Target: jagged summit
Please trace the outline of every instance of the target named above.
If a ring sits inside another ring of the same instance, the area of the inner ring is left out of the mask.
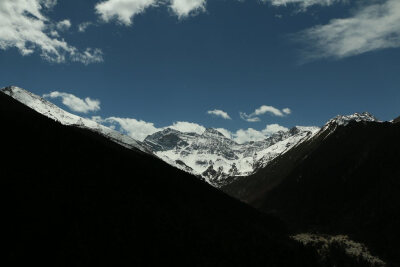
[[[198,176],[214,186],[222,186],[236,177],[249,175],[268,165],[272,160],[300,144],[328,130],[330,135],[339,125],[345,126],[351,121],[378,121],[374,116],[366,112],[343,116],[338,116],[330,120],[321,130],[317,127],[295,126],[289,130],[276,132],[263,140],[239,144],[232,139],[226,137],[219,131],[213,128],[208,128],[201,134],[193,132],[182,132],[172,128],[165,128],[160,131],[146,137],[142,143],[128,136],[85,118],[67,112],[39,96],[16,86],[10,86],[0,90],[4,93],[42,114],[65,125],[70,125],[89,129],[97,132],[126,147],[140,150],[157,156],[166,162],[178,168]]]
[[[119,144],[132,149],[138,149],[143,152],[148,153],[152,153],[138,141],[132,138],[93,121],[70,113],[62,109],[41,97],[17,86],[8,86],[0,90],[4,94],[8,95],[23,104],[31,108],[37,112],[47,117],[59,122],[64,125],[86,128],[99,133]]]
[[[299,144],[323,133],[329,131],[328,135],[334,132],[338,126],[347,126],[351,121],[362,122],[379,122],[374,116],[367,112],[363,112],[345,116],[339,115],[328,121],[322,129],[318,127],[296,126],[287,131],[280,131],[260,141],[255,141],[239,144],[233,140],[226,137],[216,129],[207,128],[202,135],[195,133],[183,133],[176,130],[164,130],[148,136],[143,143],[159,157],[170,164],[201,177],[211,184],[218,187],[223,186],[235,177],[251,175],[260,169],[268,165],[271,161]]]
[[[174,130],[169,130],[165,129],[148,136],[143,143],[159,157],[168,163],[181,169],[201,177],[206,181],[211,184],[218,187],[223,185],[230,181],[233,177],[250,175],[260,168],[266,166],[271,160],[295,146],[299,143],[313,136],[320,129],[317,127],[295,127],[288,131],[280,131],[261,141],[251,142],[240,144],[231,139],[226,137],[216,129],[210,128],[206,129],[203,134],[191,133],[185,133]]]
[[[7,127],[0,132],[2,158],[1,163],[1,190],[2,240],[7,245],[2,251],[3,266],[25,266],[36,262],[43,266],[154,266],[167,265],[190,266],[258,266],[310,266],[303,255],[305,251],[287,237],[287,232],[282,222],[270,216],[262,214],[201,182],[194,177],[162,162],[158,159],[135,150],[129,150],[92,131],[63,125],[38,113],[0,91],[0,121]]]
[[[379,120],[374,116],[368,112],[364,112],[360,113],[356,113],[349,115],[339,115],[327,122],[329,123],[336,123],[337,125],[346,126],[349,122],[353,121],[360,122],[364,121],[367,122],[379,122]]]
[[[346,126],[351,122],[355,122],[359,123],[364,122],[364,123],[369,122],[382,122],[379,120],[374,116],[368,112],[363,112],[361,113],[356,113],[349,115],[338,115],[332,119],[327,122],[322,128],[320,132],[316,135],[319,135],[327,131],[330,133],[328,135],[332,133],[336,130],[338,126]]]

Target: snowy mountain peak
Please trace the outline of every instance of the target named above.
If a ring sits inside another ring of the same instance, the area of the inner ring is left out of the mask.
[[[356,113],[349,115],[339,115],[330,120],[323,126],[321,130],[317,135],[321,135],[323,133],[328,133],[325,138],[326,138],[331,134],[340,126],[346,126],[351,122],[381,122],[375,117],[371,114],[367,112],[362,112],[364,113]]]
[[[181,169],[201,177],[206,181],[213,185],[218,187],[223,185],[228,182],[227,178],[250,175],[260,168],[266,166],[271,160],[292,148],[301,142],[307,140],[313,136],[319,129],[318,127],[300,127],[295,127],[288,131],[280,131],[261,141],[239,144],[232,140],[226,137],[216,129],[210,128],[206,129],[203,134],[191,133],[185,133],[170,129],[165,129],[148,136],[143,143],[159,157],[168,163]]]
[[[362,112],[364,113],[355,113],[351,115],[339,115],[327,122],[329,123],[326,124],[331,124],[336,123],[337,125],[344,126],[345,126],[350,123],[349,122],[353,121],[360,122],[364,121],[367,122],[379,122],[379,121],[376,117],[371,114],[367,112]]]
[[[11,97],[39,113],[64,125],[74,126],[88,129],[96,132],[119,144],[131,149],[138,149],[146,153],[151,153],[148,149],[139,142],[129,137],[107,127],[97,123],[89,119],[83,118],[68,112],[62,109],[41,97],[21,88],[14,86],[10,86],[0,90],[3,93]]]
[[[46,100],[19,87],[11,86],[1,90],[1,92],[8,95],[36,111],[62,124],[85,128],[99,133],[113,141],[132,149],[137,149],[157,156],[171,165],[200,177],[209,183],[217,187],[225,185],[238,176],[247,176],[268,165],[272,160],[300,144],[328,130],[330,135],[339,125],[345,126],[352,121],[378,121],[374,116],[366,112],[343,116],[338,116],[330,120],[321,130],[317,127],[296,126],[286,131],[280,131],[268,136],[263,140],[239,144],[233,140],[224,136],[221,132],[213,128],[207,128],[202,134],[191,132],[182,132],[172,128],[167,128],[146,137],[142,143],[93,121],[67,112]]]

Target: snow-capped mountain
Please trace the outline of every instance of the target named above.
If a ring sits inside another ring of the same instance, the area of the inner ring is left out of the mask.
[[[256,170],[265,166],[274,158],[295,146],[299,143],[312,137],[315,133],[319,131],[319,127],[301,127],[299,126],[285,132],[281,131],[261,141],[239,144],[225,136],[217,130],[210,128],[206,129],[203,134],[191,133],[183,133],[176,130],[167,128],[162,131],[150,135],[144,140],[144,144],[159,157],[170,164],[191,173],[201,177],[212,185],[219,187],[230,181],[230,178],[249,175],[255,172]]]
[[[209,183],[217,187],[223,186],[235,179],[235,177],[251,175],[261,168],[265,167],[270,162],[278,156],[283,154],[304,141],[309,140],[327,131],[334,132],[337,127],[348,125],[351,121],[362,122],[360,121],[370,122],[372,121],[379,122],[374,116],[366,112],[344,116],[339,115],[327,122],[322,128],[316,127],[311,127],[297,126],[285,132],[281,131],[272,135],[264,140],[255,142],[248,142],[243,144],[239,144],[228,138],[218,131],[212,128],[206,129],[203,134],[191,133],[185,133],[172,129],[166,129],[148,136],[143,142],[154,154],[170,164],[200,177]]]
[[[376,117],[371,114],[367,112],[362,112],[364,113],[355,113],[351,115],[345,115],[347,116],[339,115],[334,118],[330,120],[329,120],[327,124],[332,124],[336,123],[337,125],[344,126],[348,125],[351,121],[362,122],[362,121],[367,122],[380,122]]]
[[[138,149],[143,152],[152,153],[138,141],[128,136],[93,121],[70,113],[62,109],[41,97],[21,88],[13,86],[9,86],[0,90],[3,93],[8,95],[39,113],[61,123],[61,124],[79,127],[86,128],[99,133],[119,144],[131,149]]]
[[[338,116],[330,120],[323,128],[298,126],[294,127],[288,131],[280,131],[261,141],[251,142],[240,144],[226,137],[217,130],[210,128],[206,129],[203,134],[193,133],[185,133],[168,128],[150,135],[142,142],[136,140],[130,137],[96,122],[70,113],[66,111],[37,95],[18,87],[12,86],[0,90],[3,93],[8,95],[36,111],[62,124],[85,128],[99,133],[119,144],[131,149],[138,149],[143,152],[155,155],[169,164],[199,177],[214,186],[221,187],[231,182],[237,177],[251,175],[261,168],[267,166],[269,162],[305,141],[317,136],[326,131],[333,132],[338,126],[345,126],[351,121],[379,121],[369,113],[357,113],[347,116]]]
[[[337,128],[337,127],[346,126],[351,122],[381,122],[381,121],[371,114],[367,112],[357,113],[356,111],[356,113],[349,115],[338,115],[327,122],[316,135],[317,136],[327,132],[329,133],[325,136],[327,137],[334,132]]]

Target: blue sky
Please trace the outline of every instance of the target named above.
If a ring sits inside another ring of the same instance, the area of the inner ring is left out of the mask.
[[[40,95],[58,92],[48,99],[69,111],[87,117],[95,116],[100,121],[111,124],[137,138],[161,128],[181,122],[196,123],[176,126],[183,131],[201,126],[227,129],[239,141],[256,140],[277,130],[296,125],[322,125],[335,115],[369,111],[383,121],[400,115],[400,0],[371,0],[355,1],[333,0],[163,0],[89,0],[2,0],[0,7],[0,86],[16,85]],[[83,101],[89,97],[89,104]]]

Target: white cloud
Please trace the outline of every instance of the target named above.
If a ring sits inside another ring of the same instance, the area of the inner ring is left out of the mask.
[[[196,123],[195,123],[179,121],[178,122],[174,122],[173,125],[164,128],[169,128],[177,130],[183,132],[194,132],[200,134],[202,134],[206,129],[206,128]]]
[[[241,112],[239,113],[241,118],[246,121],[249,122],[259,122],[260,120],[260,118],[258,117],[253,117],[251,114],[249,115],[243,112]]]
[[[71,23],[70,20],[66,19],[64,20],[63,20],[59,22],[56,24],[56,28],[61,31],[63,31],[67,30],[71,27]]]
[[[226,138],[233,139],[233,135],[232,132],[231,132],[228,130],[224,128],[216,128],[216,130],[223,134]]]
[[[87,28],[93,24],[92,22],[84,22],[78,25],[78,31],[81,32],[85,32]]]
[[[268,124],[265,129],[261,130],[263,131],[261,132],[267,136],[271,135],[280,131],[288,131],[289,129],[278,124]]]
[[[53,37],[60,37],[59,33],[55,30],[51,30],[53,31],[50,31],[49,35]]]
[[[91,119],[92,120],[98,123],[103,123],[105,120],[100,116],[92,116]]]
[[[264,139],[267,137],[260,131],[256,130],[252,128],[248,128],[247,130],[241,129],[235,132],[237,133],[233,134],[233,140],[240,144],[243,143],[251,141],[259,141]]]
[[[333,4],[339,2],[343,2],[347,0],[263,0],[264,2],[268,2],[275,6],[286,6],[292,4],[300,5],[303,9],[306,9],[308,7],[315,5],[329,6]]]
[[[76,62],[80,62],[86,65],[93,63],[103,62],[103,54],[101,50],[96,48],[96,49],[91,48],[87,48],[83,51],[78,53],[71,53],[70,56],[71,60]]]
[[[87,113],[91,111],[96,111],[100,110],[100,102],[99,100],[95,100],[88,97],[84,99],[79,98],[72,94],[55,91],[52,92],[44,95],[43,96],[43,97],[48,98],[61,98],[63,104],[73,111],[83,113]]]
[[[100,62],[103,60],[101,50],[97,49],[87,49],[81,53],[76,47],[69,45],[64,39],[58,39],[58,33],[54,30],[58,26],[42,14],[43,9],[48,9],[53,7],[57,1],[47,0],[2,0],[0,3],[0,49],[5,50],[12,48],[17,48],[23,56],[32,54],[36,51],[40,51],[42,57],[50,62],[61,63],[70,60],[84,63],[85,64]]]
[[[132,20],[134,16],[143,12],[148,8],[156,4],[157,0],[107,0],[97,4],[95,7],[96,11],[105,22],[109,22],[111,20],[115,19],[119,22],[128,26],[132,24]]]
[[[400,47],[400,0],[387,0],[376,4],[364,6],[356,11],[353,16],[348,18],[331,20],[328,24],[316,26],[301,32],[295,35],[296,40],[303,42],[307,45],[308,49],[303,53],[306,61],[324,58],[342,58],[352,56],[379,49]]]
[[[122,132],[139,141],[143,141],[147,136],[163,130],[167,128],[170,128],[181,132],[203,134],[206,129],[205,127],[196,123],[180,121],[176,122],[169,126],[157,128],[153,123],[131,118],[127,118],[111,117],[104,119],[98,116],[93,116],[92,120]],[[288,131],[288,128],[282,126],[277,124],[270,124],[260,131],[252,128],[244,129],[239,129],[235,133],[223,128],[215,128],[226,137],[231,139],[238,143],[243,143],[251,141],[260,141],[265,139],[275,133],[282,131]]]
[[[215,109],[213,110],[211,110],[206,113],[208,114],[218,116],[224,119],[228,119],[230,120],[231,118],[227,112],[221,110]]]
[[[190,15],[191,14],[195,14],[196,12],[200,12],[205,11],[206,0],[170,0],[170,7],[175,14],[180,18],[186,17]]]
[[[240,129],[233,133],[229,131],[222,128],[217,129],[227,137],[232,139],[238,143],[240,143],[240,144],[252,141],[260,141],[265,139],[273,134],[278,132],[281,131],[288,131],[289,129],[280,125],[276,124],[269,124],[271,125],[266,125],[266,126],[263,130],[259,131],[252,128],[244,129]]]
[[[262,106],[255,110],[253,114],[257,116],[260,115],[262,115],[266,113],[270,113],[276,116],[283,116],[282,112],[278,109],[272,106],[262,105]]]
[[[181,19],[189,16],[197,14],[206,10],[206,0],[104,0],[95,6],[96,13],[100,16],[103,21],[108,22],[115,19],[117,21],[127,26],[131,25],[134,17],[135,16],[144,12],[147,8],[154,7],[158,7],[167,5],[173,13]]]
[[[281,110],[283,111],[282,112],[288,115],[291,114],[291,109],[287,108],[285,108]]]
[[[118,130],[124,133],[137,140],[142,141],[148,136],[156,132],[161,131],[167,128],[174,129],[181,132],[192,132],[196,133],[201,134],[205,131],[205,127],[195,123],[179,121],[175,122],[171,125],[166,127],[162,127],[158,128],[154,126],[154,123],[148,122],[142,120],[138,120],[133,118],[107,117],[109,118],[104,119],[99,116],[93,116],[92,120]]]
[[[125,133],[131,137],[137,140],[142,141],[149,135],[150,135],[158,131],[160,131],[160,129],[156,128],[153,123],[146,122],[142,120],[138,120],[131,118],[126,118],[110,117],[102,121],[112,124],[113,127],[116,124],[120,125],[119,126],[119,130]]]
[[[240,117],[244,120],[248,122],[256,122],[260,121],[260,120],[259,116],[268,113],[271,115],[276,116],[282,117],[291,113],[291,111],[289,108],[285,108],[281,110],[278,109],[272,106],[264,105],[263,105],[258,108],[252,113],[251,114],[247,114],[243,112],[240,112]]]

